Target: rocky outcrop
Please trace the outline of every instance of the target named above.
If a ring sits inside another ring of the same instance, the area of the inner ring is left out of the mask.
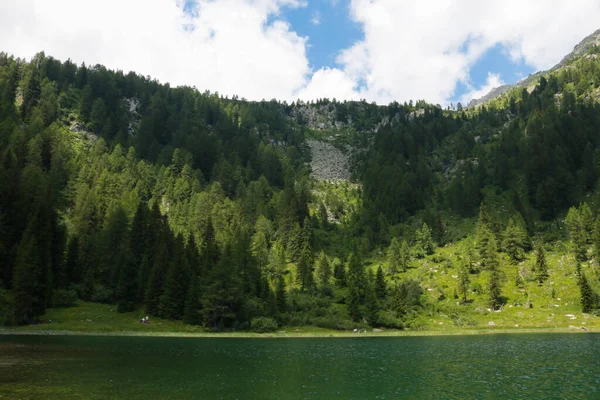
[[[293,108],[291,112],[291,116],[295,121],[300,122],[312,129],[320,130],[331,129],[339,129],[348,125],[344,122],[338,121],[337,118],[334,104],[330,103],[331,104],[313,105],[298,105]]]
[[[328,143],[314,140],[306,140],[311,152],[311,176],[316,179],[320,180],[337,181],[348,180],[350,177],[350,168],[347,156],[340,150]]]

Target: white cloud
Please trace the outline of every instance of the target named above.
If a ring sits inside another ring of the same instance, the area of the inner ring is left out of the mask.
[[[311,23],[314,25],[320,25],[321,21],[320,14],[317,10],[317,12],[313,13],[313,15],[311,19]]]
[[[307,85],[301,89],[297,95],[298,99],[309,100],[313,100],[325,97],[330,99],[345,100],[359,100],[358,94],[354,89],[356,82],[352,79],[344,72],[335,68],[321,68],[313,74]]]
[[[460,97],[460,101],[463,106],[467,106],[471,100],[475,99],[479,99],[487,94],[493,89],[505,84],[505,82],[501,79],[500,74],[496,74],[488,72],[487,78],[485,83],[479,89],[469,86],[469,91]]]
[[[291,94],[305,83],[310,70],[306,54],[306,40],[292,31],[288,23],[276,17],[282,7],[299,7],[305,3],[297,0],[199,0],[194,17],[184,14],[180,0],[107,0],[101,1],[61,0],[5,0],[0,2],[0,49],[28,59],[39,51],[63,60],[70,58],[77,62],[100,63],[114,69],[131,70],[176,85],[186,84],[230,95],[236,94],[251,99],[290,98]],[[184,25],[191,28],[186,31]]]
[[[350,16],[364,30],[364,39],[339,52],[336,65],[313,71],[307,58],[308,38],[299,36],[281,14],[282,7],[305,7],[308,0],[197,0],[193,15],[183,13],[183,0],[106,0],[102,1],[62,0],[0,0],[0,50],[28,59],[41,50],[59,59],[72,58],[75,62],[100,63],[114,69],[131,70],[176,85],[194,85],[199,89],[240,96],[255,100],[276,98],[290,101],[299,97],[306,99],[327,97],[340,99],[361,98],[381,103],[423,98],[434,103],[445,103],[454,98],[457,82],[470,86],[469,70],[487,50],[500,43],[514,60],[522,60],[537,69],[544,69],[559,61],[583,37],[600,27],[600,0],[487,0],[350,0]],[[493,83],[493,76],[484,86]]]
[[[600,2],[596,0],[572,0],[568,2],[556,0],[494,0],[490,1],[462,0],[352,0],[351,5],[352,18],[364,27],[365,38],[340,54],[338,61],[349,75],[366,83],[360,94],[367,99],[385,103],[394,100],[402,101],[422,98],[435,103],[444,103],[453,97],[458,82],[469,83],[469,69],[487,50],[499,43],[506,47],[513,60],[522,60],[537,69],[545,69],[556,63],[582,38],[600,27]]]

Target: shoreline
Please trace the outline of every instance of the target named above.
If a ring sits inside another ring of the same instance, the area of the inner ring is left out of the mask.
[[[116,337],[165,337],[188,338],[230,338],[248,339],[285,338],[365,338],[388,337],[428,337],[451,336],[472,336],[502,334],[571,333],[571,334],[600,333],[600,329],[591,328],[586,331],[580,329],[566,328],[535,328],[513,329],[479,329],[448,331],[389,331],[360,333],[346,332],[287,332],[287,331],[267,333],[241,332],[224,332],[216,333],[206,332],[198,333],[176,332],[158,332],[114,331],[115,332],[98,331],[42,330],[32,331],[6,328],[0,330],[0,336],[93,336]]]

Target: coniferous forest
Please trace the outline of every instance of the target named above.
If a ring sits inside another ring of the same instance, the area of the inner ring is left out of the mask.
[[[444,315],[457,326],[470,326],[479,312],[515,307],[527,309],[569,300],[587,314],[600,310],[600,170],[600,48],[593,46],[588,52],[549,74],[542,75],[531,87],[517,88],[476,108],[443,107],[422,101],[384,105],[324,99],[313,102],[248,101],[186,87],[173,88],[149,77],[58,60],[41,52],[28,61],[0,53],[0,323],[8,325],[36,324],[49,308],[68,307],[80,302],[113,304],[118,312],[137,312],[211,329],[271,331],[281,326],[311,326],[344,330],[371,327],[403,329],[422,327],[424,319]],[[311,174],[311,152],[307,140],[327,141],[349,158],[352,179],[318,181]]]

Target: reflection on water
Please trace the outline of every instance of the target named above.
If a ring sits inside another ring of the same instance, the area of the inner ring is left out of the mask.
[[[235,339],[108,337],[0,336],[0,398],[31,399],[79,398],[102,399],[354,399],[438,399],[493,398],[504,399],[561,398],[600,399],[600,334],[520,334],[453,337],[282,339]]]

